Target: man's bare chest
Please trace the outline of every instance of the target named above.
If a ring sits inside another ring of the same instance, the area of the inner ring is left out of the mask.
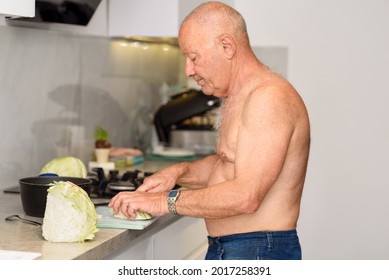
[[[220,129],[219,133],[219,137],[217,147],[217,153],[224,158],[229,161],[235,161],[235,156],[237,145],[239,130],[241,119],[239,115],[232,114],[223,118]]]

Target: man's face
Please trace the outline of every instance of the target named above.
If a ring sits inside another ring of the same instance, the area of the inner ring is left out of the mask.
[[[223,86],[226,81],[223,81],[223,76],[224,70],[222,66],[223,58],[220,46],[217,45],[215,40],[199,28],[193,28],[191,24],[186,24],[180,29],[179,44],[186,61],[185,70],[186,75],[193,78],[201,88],[204,94],[213,95],[219,97],[223,97]]]

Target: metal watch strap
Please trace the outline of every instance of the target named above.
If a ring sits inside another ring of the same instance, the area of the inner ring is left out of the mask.
[[[172,190],[170,191],[169,191],[167,199],[168,204],[168,208],[169,212],[173,214],[177,214],[176,207],[176,201],[178,198],[180,194],[180,190]]]

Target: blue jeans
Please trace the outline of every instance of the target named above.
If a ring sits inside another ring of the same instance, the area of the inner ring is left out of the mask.
[[[227,236],[215,237],[208,236],[209,247],[205,259],[208,260],[302,260],[301,248],[298,236],[296,230],[290,230],[288,231],[265,231],[237,234]]]

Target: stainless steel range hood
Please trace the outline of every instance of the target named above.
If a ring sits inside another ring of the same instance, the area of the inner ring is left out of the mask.
[[[102,0],[70,0],[72,1],[64,0],[36,0],[35,7],[35,17],[31,18],[25,17],[11,17],[7,18],[10,24],[15,23],[25,23],[29,22],[36,23],[53,23],[68,24],[86,26],[89,22],[96,10]]]

